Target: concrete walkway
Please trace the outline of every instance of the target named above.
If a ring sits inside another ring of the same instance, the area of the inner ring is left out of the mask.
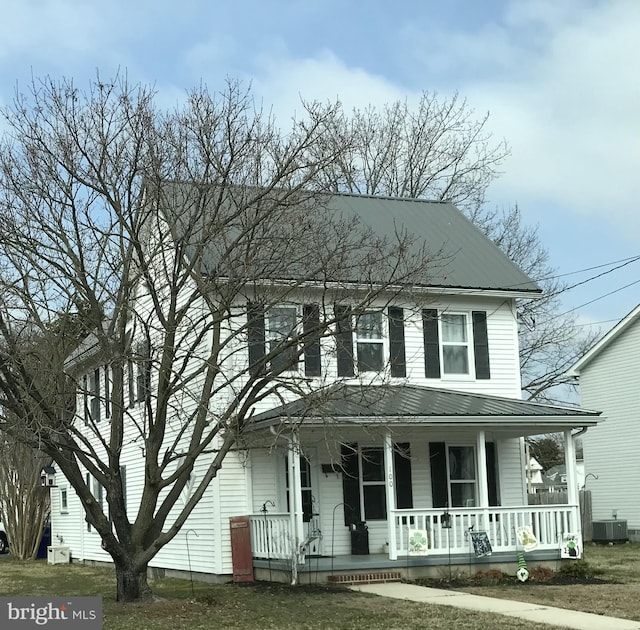
[[[535,604],[475,595],[457,591],[431,588],[397,582],[376,584],[356,585],[349,587],[353,590],[393,598],[432,604],[452,606],[472,610],[499,614],[531,621],[580,630],[640,630],[640,622]]]

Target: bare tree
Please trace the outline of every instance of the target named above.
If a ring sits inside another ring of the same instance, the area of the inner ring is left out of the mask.
[[[583,334],[574,313],[563,314],[559,297],[568,286],[556,278],[555,269],[550,265],[548,252],[541,242],[536,227],[523,224],[521,212],[517,205],[503,212],[488,207],[485,202],[487,188],[499,174],[498,170],[508,155],[508,147],[504,141],[495,141],[486,129],[488,114],[479,118],[458,95],[442,99],[432,93],[424,93],[415,108],[401,101],[386,105],[380,110],[373,107],[355,111],[348,117],[340,108],[334,112],[329,145],[317,145],[320,150],[342,145],[348,147],[321,175],[334,190],[383,195],[450,201],[456,205],[526,273],[539,282],[544,292],[542,299],[526,300],[519,302],[522,388],[528,398],[544,401],[568,395],[561,387],[572,383],[564,374],[594,341],[599,333]]]
[[[316,148],[333,150],[337,145],[347,148],[321,174],[321,179],[335,190],[356,192],[364,194],[419,198],[449,201],[469,214],[475,212],[484,202],[487,188],[498,174],[498,170],[509,152],[506,142],[493,140],[491,133],[486,129],[488,114],[479,118],[457,94],[450,98],[439,98],[437,94],[425,92],[414,109],[407,101],[392,102],[379,109],[372,106],[346,114],[341,107],[334,110],[330,126],[331,135],[327,136],[328,144],[319,144]]]
[[[48,460],[42,453],[8,436],[1,436],[0,449],[0,515],[10,542],[11,552],[14,557],[24,560],[36,558],[45,523],[49,514],[49,489],[41,487],[41,472]]]
[[[505,212],[480,210],[472,215],[471,219],[529,276],[537,279],[543,290],[542,298],[520,301],[518,307],[520,322],[520,355],[522,388],[529,399],[552,402],[567,396],[567,390],[562,387],[574,387],[572,380],[565,374],[572,364],[593,344],[599,335],[598,331],[585,333],[578,324],[576,312],[564,312],[560,297],[567,288],[567,284],[558,279],[556,269],[550,265],[548,252],[540,242],[537,227],[523,225],[520,208],[516,205]]]
[[[336,106],[308,105],[306,115],[282,133],[235,82],[217,96],[196,89],[176,111],[158,111],[151,90],[119,80],[94,82],[85,93],[70,82],[40,81],[3,112],[10,131],[0,148],[0,402],[7,411],[2,426],[5,433],[50,456],[82,502],[88,523],[97,530],[115,565],[119,601],[137,601],[152,597],[146,573],[149,562],[180,530],[234,446],[242,444],[253,406],[271,396],[278,400],[310,394],[307,381],[286,370],[342,324],[345,315],[332,305],[349,292],[352,314],[362,313],[374,300],[392,299],[396,287],[424,283],[437,252],[427,252],[406,232],[382,239],[328,207],[327,174],[352,149],[347,142],[328,150]],[[274,307],[302,294],[311,306],[301,327],[282,316],[265,340],[253,325]],[[140,501],[127,512],[120,468],[126,454],[136,453],[145,465]],[[108,366],[108,389],[83,376],[98,366]],[[106,491],[106,506],[93,490],[94,483]],[[266,353],[252,353],[252,349],[266,342]]]

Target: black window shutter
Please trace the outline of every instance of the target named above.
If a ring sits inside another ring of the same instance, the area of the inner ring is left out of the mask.
[[[490,379],[489,347],[487,330],[486,311],[473,311],[472,315],[474,343],[475,369],[477,379]]]
[[[353,336],[351,318],[351,307],[343,305],[335,305],[336,329],[337,361],[337,370],[338,376],[354,376]]]
[[[394,470],[396,498],[396,507],[399,509],[413,509],[411,465],[410,452],[410,443],[399,443],[394,446]]]
[[[438,327],[438,313],[436,309],[423,309],[422,312],[424,347],[425,371],[426,378],[440,378],[439,336]]]
[[[406,377],[405,339],[404,332],[404,320],[403,309],[398,307],[389,307],[388,311],[389,327],[390,359],[390,369],[392,377]]]
[[[319,326],[320,320],[319,307],[317,304],[303,305],[303,321],[304,349],[305,375],[310,377],[317,376],[321,376],[321,364],[320,343]]]
[[[357,444],[343,444],[341,449],[343,476],[344,525],[349,525],[353,523],[361,521],[359,479],[358,455]]]
[[[497,469],[496,450],[494,442],[485,442],[487,472],[488,494],[489,506],[496,506],[500,505],[498,494],[497,473]]]
[[[444,508],[448,506],[447,474],[446,465],[446,447],[444,442],[433,442],[429,444],[432,497],[432,508]]]
[[[249,363],[249,371],[252,376],[256,376],[264,371],[264,366],[263,361],[265,354],[265,320],[264,305],[257,303],[251,301],[248,305],[248,341]]]

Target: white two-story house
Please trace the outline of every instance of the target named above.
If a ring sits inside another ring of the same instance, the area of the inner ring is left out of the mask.
[[[300,285],[283,303],[265,303],[262,285],[254,282],[235,303],[230,327],[245,330],[230,347],[226,370],[248,369],[256,376],[271,363],[287,362],[279,377],[291,382],[284,394],[268,396],[254,405],[250,422],[178,536],[155,556],[150,565],[160,571],[190,572],[208,579],[227,579],[246,570],[246,546],[250,544],[251,568],[257,577],[268,579],[293,571],[301,580],[367,571],[395,571],[413,575],[452,563],[470,567],[488,563],[517,568],[518,530],[526,525],[539,543],[531,557],[540,561],[557,559],[563,535],[581,535],[572,433],[596,424],[598,414],[570,407],[544,405],[522,400],[519,364],[517,300],[538,296],[541,290],[451,204],[446,203],[338,194],[329,199],[330,210],[363,224],[381,238],[404,230],[439,254],[439,269],[423,285],[397,286],[378,294],[364,311],[354,312],[346,276],[333,286]],[[528,506],[524,440],[525,436],[563,431],[568,483],[568,505]],[[63,479],[52,492],[52,540],[69,547],[74,560],[109,561],[97,535],[84,520],[81,505]],[[75,366],[82,393],[78,409],[88,409],[108,420],[109,370],[88,349]],[[139,442],[132,441],[124,446],[121,461],[128,510],[135,516],[144,472]],[[132,417],[142,407],[155,375],[131,371],[129,397]],[[310,330],[331,318],[330,334],[308,337],[302,346],[273,354],[292,330]],[[478,554],[471,533],[485,532],[493,554]],[[280,278],[264,278],[273,286]],[[195,465],[194,484],[201,467]]]

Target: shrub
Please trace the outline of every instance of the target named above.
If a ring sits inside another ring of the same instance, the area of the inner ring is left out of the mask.
[[[478,582],[484,584],[492,584],[490,585],[498,584],[504,581],[507,576],[501,571],[497,569],[490,569],[486,571],[477,571],[473,578],[475,582]]]
[[[554,576],[554,572],[549,568],[541,565],[537,565],[529,568],[529,580],[533,582],[538,582],[543,583],[550,582]]]
[[[603,571],[591,565],[584,560],[572,560],[567,562],[562,563],[557,571],[557,575],[565,578],[579,580],[587,580],[592,579],[598,575],[602,574]]]

